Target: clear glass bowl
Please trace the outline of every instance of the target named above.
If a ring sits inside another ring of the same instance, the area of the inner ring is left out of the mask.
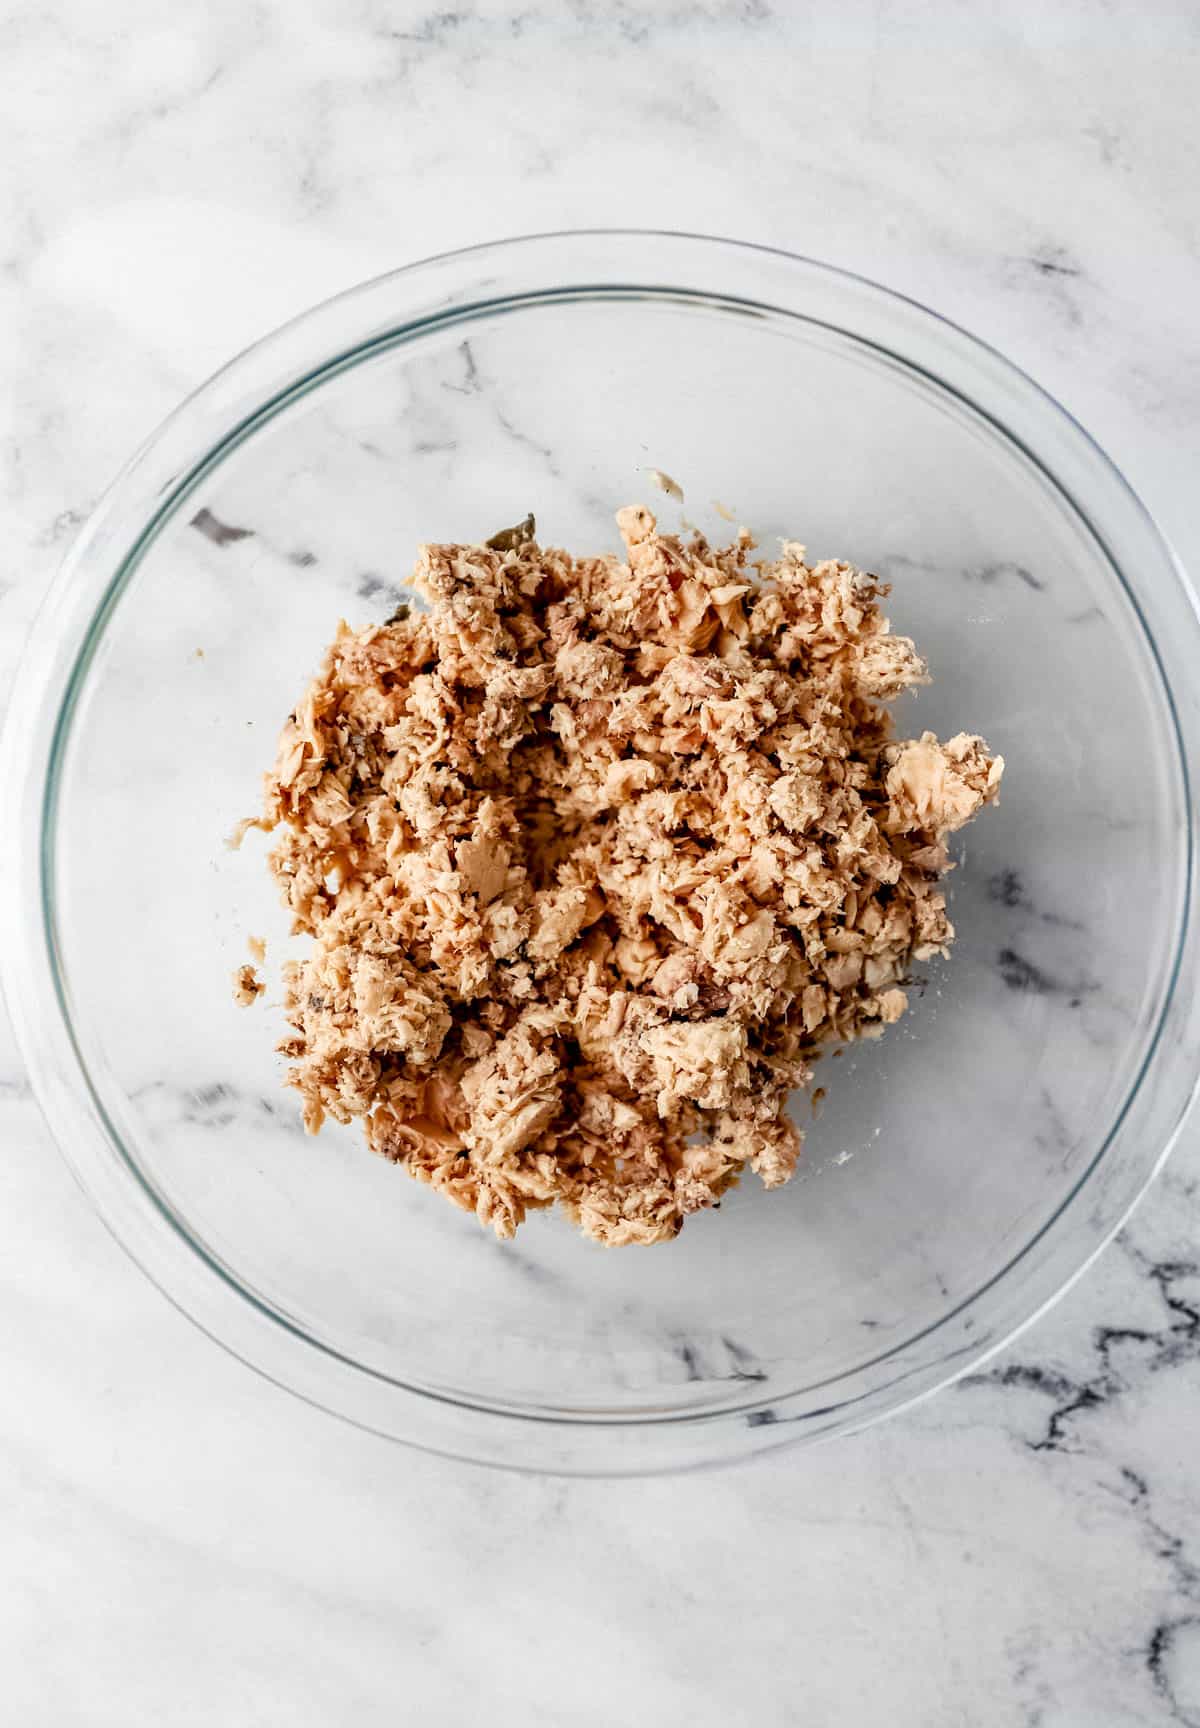
[[[356,288],[269,337],[205,385],[134,458],[81,535],[33,633],[6,736],[4,967],[13,1012],[38,1095],[63,1150],[114,1232],[172,1299],[223,1344],[278,1381],[351,1420],[422,1446],[518,1467],[617,1472],[705,1463],[865,1425],[979,1362],[1064,1288],[1120,1224],[1177,1134],[1195,1084],[1200,1034],[1188,762],[1197,758],[1199,634],[1193,598],[1160,535],[1117,471],[1061,408],[1001,357],[916,305],[821,265],[757,248],[667,234],[583,233],[512,242],[437,259]],[[616,547],[613,510],[643,498],[671,525],[680,511],[647,483],[652,464],[686,485],[686,515],[719,536],[718,499],[769,546],[782,533],[886,575],[893,621],[928,653],[935,682],[900,707],[900,730],[980,730],[1009,760],[1001,804],[964,833],[950,899],[960,941],[887,1038],[825,1062],[826,1109],[798,1101],[808,1153],[792,1186],[768,1195],[753,1178],[668,1248],[604,1252],[552,1216],[535,1216],[509,1245],[367,1152],[356,1128],[305,1138],[272,1045],[282,1028],[277,989],[248,1013],[233,1006],[228,979],[253,933],[269,938],[271,977],[291,945],[256,835],[236,854],[224,838],[256,803],[278,730],[341,616],[360,626],[393,610],[419,540],[481,537],[533,510],[544,538],[576,548]]]

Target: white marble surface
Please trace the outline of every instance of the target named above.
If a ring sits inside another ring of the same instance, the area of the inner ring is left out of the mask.
[[[1200,1722],[1200,1133],[1195,1129],[1127,1231],[1061,1304],[984,1375],[856,1441],[700,1477],[614,1484],[512,1478],[404,1452],[337,1423],[254,1378],[177,1316],[109,1240],[53,1153],[6,1030],[0,1029],[0,1532],[0,1627],[6,1714],[21,1724],[468,1724],[755,1723],[1117,1725]],[[1194,476],[1200,415],[1200,147],[1194,122],[1200,31],[1194,7],[1080,3],[994,15],[961,5],[791,8],[763,3],[461,5],[440,11],[368,0],[165,9],[145,0],[2,2],[0,26],[0,694],[61,549],[122,458],[190,387],[247,340],[324,294],[389,265],[485,237],[577,223],[666,225],[732,233],[828,257],[926,299],[1009,352],[1061,396],[1123,465],[1194,570],[1200,567]]]

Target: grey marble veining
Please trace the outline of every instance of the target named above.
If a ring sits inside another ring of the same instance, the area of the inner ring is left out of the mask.
[[[840,1445],[683,1480],[607,1484],[502,1477],[387,1447],[259,1381],[181,1320],[110,1241],[48,1143],[7,1028],[0,1025],[1,1628],[7,1707],[28,1728],[163,1722],[610,1724],[624,1722],[1118,1728],[1200,1723],[1200,1144],[1195,1128],[1130,1226],[1058,1306],[976,1374],[891,1424]],[[786,7],[744,0],[646,7],[627,2],[253,5],[175,13],[134,0],[95,9],[0,0],[0,523],[0,696],[53,567],[122,459],[185,392],[250,339],[326,294],[393,264],[506,232],[613,222],[728,232],[829,258],[926,300],[1008,352],[1064,400],[1128,471],[1192,568],[1200,568],[1194,477],[1200,405],[1200,215],[1194,111],[1200,32],[1190,9],[1071,3],[1052,9]],[[999,992],[1053,996],[1090,1040],[1120,1038],[1119,1018],[1087,964],[1087,914],[1003,861],[985,883],[989,963]],[[152,1107],[206,1130],[236,1118],[295,1133],[279,1101],[214,1074],[184,1089],[160,1079]],[[668,1340],[679,1378],[756,1383],[763,1369],[734,1332]],[[195,522],[205,551],[232,556],[247,533],[302,574],[326,555],[320,540],[217,514]],[[1014,584],[1056,602],[1052,572],[1001,561],[960,572],[981,615]],[[457,438],[454,390],[411,417],[432,461]],[[386,612],[391,574],[368,566],[344,572],[350,598]],[[1050,1087],[1038,1105],[1048,1153],[1070,1133]],[[467,343],[455,389],[470,397],[489,385]],[[519,414],[496,398],[497,422],[522,437]],[[543,1274],[514,1255],[513,1278]]]

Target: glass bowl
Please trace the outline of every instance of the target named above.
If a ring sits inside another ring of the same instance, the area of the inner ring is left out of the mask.
[[[706,1463],[860,1427],[975,1365],[1060,1293],[1120,1224],[1177,1135],[1196,1082],[1200,1025],[1188,760],[1197,760],[1200,633],[1193,599],[1162,538],[1120,475],[1065,411],[998,354],[918,306],[859,279],[778,252],[674,234],[577,232],[506,243],[436,259],[355,288],[268,337],[197,391],[131,462],[80,536],[36,626],[13,701],[5,748],[4,970],[14,1018],[38,1095],[62,1149],[117,1237],[184,1312],[246,1361],[320,1405],[384,1434],[460,1456],[540,1470],[622,1472]],[[278,731],[342,616],[360,627],[393,611],[420,540],[479,538],[533,510],[543,539],[581,550],[617,546],[612,512],[633,499],[722,536],[731,509],[768,550],[785,534],[891,580],[890,616],[929,656],[934,683],[899,706],[899,732],[979,730],[1009,761],[1001,803],[960,836],[950,909],[960,935],[951,960],[926,968],[905,1021],[879,1042],[824,1059],[825,1110],[797,1101],[808,1147],[794,1183],[769,1194],[752,1178],[668,1248],[601,1250],[553,1215],[535,1215],[508,1245],[367,1151],[357,1127],[306,1137],[281,1078],[278,964],[292,946],[257,834],[231,852],[225,837],[257,804]],[[248,1013],[232,1004],[229,980],[251,934],[268,938],[273,990]],[[652,465],[683,482],[683,507],[653,492]]]

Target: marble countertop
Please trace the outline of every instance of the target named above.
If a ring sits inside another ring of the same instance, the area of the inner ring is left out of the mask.
[[[1065,1299],[983,1373],[858,1439],[701,1476],[616,1483],[509,1477],[401,1450],[336,1422],[254,1377],[179,1317],[112,1243],[56,1156],[0,1021],[0,1507],[0,1638],[10,1719],[21,1724],[504,1724],[892,1724],[896,1728],[1021,1723],[1044,1728],[1200,1722],[1200,1126],[1196,1125],[1129,1227]],[[1194,121],[1200,29],[1194,8],[1083,0],[990,14],[960,5],[789,8],[762,0],[464,2],[441,10],[382,0],[222,3],[186,11],[124,0],[100,8],[0,0],[0,525],[0,700],[34,609],[74,529],[127,454],[183,395],[238,347],[320,297],[393,264],[500,234],[583,224],[667,226],[733,234],[829,258],[931,303],[1013,356],[1071,407],[1125,470],[1193,570],[1200,570],[1195,474],[1200,406],[1200,139]]]

